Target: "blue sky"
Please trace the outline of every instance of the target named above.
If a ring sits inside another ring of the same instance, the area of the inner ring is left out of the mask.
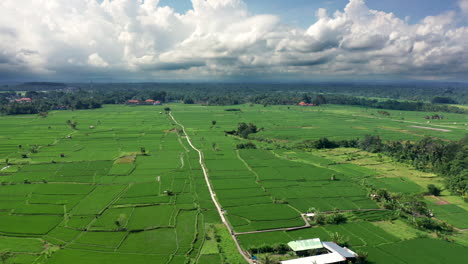
[[[329,10],[342,10],[349,1],[347,0],[247,0],[245,2],[251,11],[257,14],[261,14],[265,13],[278,15],[287,23],[297,25],[303,27],[307,27],[311,24],[316,21],[315,13],[318,8],[325,8]],[[366,3],[370,8],[387,12],[392,12],[399,17],[409,17],[411,23],[416,23],[427,16],[431,16],[439,14],[446,11],[457,9],[458,0],[367,0]],[[185,12],[193,8],[190,0],[160,0],[161,5],[167,5],[172,7],[179,12]]]
[[[80,81],[84,80],[145,81],[249,81],[382,80],[431,80],[468,81],[468,0],[232,0],[72,0],[1,0],[0,5],[0,81],[17,80],[43,80]]]

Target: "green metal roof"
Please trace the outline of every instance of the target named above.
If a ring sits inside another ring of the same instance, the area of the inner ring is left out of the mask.
[[[293,251],[301,251],[313,249],[323,248],[322,242],[321,242],[319,238],[313,238],[315,239],[302,240],[298,240],[289,242],[288,245]]]

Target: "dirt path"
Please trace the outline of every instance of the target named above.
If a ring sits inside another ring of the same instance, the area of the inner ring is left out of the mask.
[[[169,112],[169,115],[176,124],[182,128],[183,133],[185,136],[187,141],[191,147],[193,149],[198,152],[199,156],[199,162],[203,172],[207,186],[209,190],[210,194],[212,200],[215,205],[222,222],[226,227],[230,233],[232,238],[234,241],[239,252],[248,263],[254,264],[253,260],[242,250],[234,232],[232,228],[227,221],[225,217],[224,212],[216,198],[216,195],[209,179],[209,175],[207,169],[205,165],[202,151],[201,151],[194,146],[189,136],[186,132],[185,127],[174,118],[171,112]]]
[[[388,120],[405,123],[421,125],[427,125],[424,123],[412,121],[400,120],[396,119],[392,119],[377,117],[369,116],[365,115],[353,114],[352,116],[358,117],[362,117],[374,119],[384,120]],[[456,127],[444,125],[431,124],[431,126],[443,127],[446,128],[455,129],[468,130],[465,128]]]
[[[438,128],[429,127],[419,126],[411,126],[409,127],[423,129],[438,131],[445,132],[451,132],[451,130]]]
[[[439,205],[446,205],[451,204],[451,203],[444,199],[444,198],[433,195],[427,195],[424,197],[430,197],[436,201],[433,202]]]

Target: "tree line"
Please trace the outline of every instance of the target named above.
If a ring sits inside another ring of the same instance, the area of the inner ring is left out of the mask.
[[[67,83],[39,82],[32,82],[20,84],[0,86],[0,91],[31,91],[62,90],[71,87],[84,90],[107,91],[141,91],[145,90],[150,91],[169,91],[178,93],[183,92],[187,97],[197,101],[207,95],[237,95],[244,96],[248,94],[253,96],[258,95],[269,95],[277,93],[283,93],[286,91],[299,94],[307,93],[314,94],[339,94],[360,97],[374,97],[401,100],[418,101],[431,102],[436,97],[442,97],[447,99],[438,99],[433,102],[449,103],[468,104],[468,95],[466,92],[468,87],[465,83],[445,82],[401,82],[397,83],[383,82],[325,82],[303,83]]]
[[[96,96],[92,93],[87,91],[79,91],[71,93],[56,91],[41,92],[29,91],[24,95],[13,93],[0,93],[0,113],[9,115],[24,114],[40,114],[44,116],[47,111],[52,110],[70,110],[93,109],[102,107],[103,102],[102,98]],[[33,102],[16,102],[14,99],[23,97],[31,98]]]
[[[385,86],[372,89],[368,88],[348,87],[348,92],[342,87],[335,89],[331,86],[290,85],[292,84],[276,85],[257,84],[253,85],[229,84],[101,84],[89,86],[81,84],[72,87],[60,85],[54,85],[42,90],[34,89],[38,87],[44,88],[47,83],[39,83],[32,86],[23,85],[9,88],[20,89],[31,89],[23,96],[13,91],[0,93],[0,112],[7,114],[33,114],[54,109],[87,109],[98,108],[105,104],[121,104],[131,99],[140,100],[152,99],[164,102],[182,102],[188,104],[220,105],[259,104],[266,106],[271,105],[296,105],[302,101],[309,104],[321,105],[328,104],[351,105],[382,109],[413,111],[448,112],[453,113],[466,113],[465,109],[447,104],[456,102],[450,92],[444,96],[421,96],[416,102],[412,96],[396,99],[374,99],[356,96],[360,94],[350,90],[356,89],[360,91],[370,91],[366,96],[381,95],[381,90],[387,90]],[[17,103],[13,100],[21,97],[27,97],[33,99],[33,104]],[[460,89],[455,89],[457,95],[462,99],[467,95],[460,94]],[[341,94],[332,93],[337,91],[342,92]],[[414,89],[407,88],[412,92]]]

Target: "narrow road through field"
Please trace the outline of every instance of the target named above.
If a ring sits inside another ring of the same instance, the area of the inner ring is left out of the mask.
[[[183,134],[185,135],[186,139],[189,144],[194,150],[198,152],[199,156],[199,162],[204,174],[205,180],[209,190],[211,198],[217,209],[219,215],[223,223],[226,227],[230,233],[232,238],[234,241],[239,252],[249,264],[254,264],[253,260],[243,251],[237,239],[233,229],[227,221],[225,217],[224,213],[218,201],[217,201],[215,192],[213,190],[211,183],[209,179],[209,175],[205,165],[203,157],[203,153],[193,145],[191,140],[189,136],[186,132],[185,127],[174,118],[171,112],[167,113],[175,123],[182,128]]]
[[[461,127],[448,126],[446,125],[430,124],[419,122],[403,120],[389,118],[385,118],[372,116],[364,115],[354,114],[351,116],[358,117],[363,117],[373,119],[385,120],[389,120],[404,123],[415,124],[427,126],[427,125],[441,127],[455,129],[468,130],[468,129]]]

